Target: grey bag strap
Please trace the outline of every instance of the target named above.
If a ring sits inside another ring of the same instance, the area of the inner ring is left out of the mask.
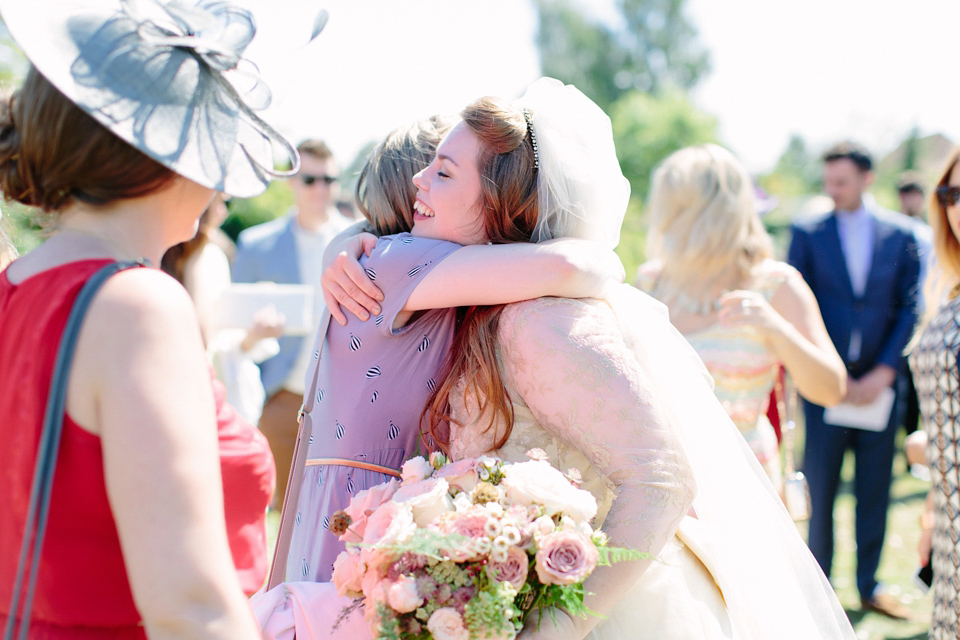
[[[302,478],[307,458],[312,430],[311,412],[316,402],[316,396],[320,367],[320,360],[327,331],[331,318],[330,312],[325,310],[318,327],[315,343],[313,368],[312,375],[307,376],[309,381],[305,388],[305,394],[299,414],[299,427],[281,515],[281,519],[270,572],[265,590],[270,590],[284,581],[286,567],[302,482]]]
[[[138,266],[146,266],[142,261],[113,262],[101,268],[87,281],[79,292],[65,326],[57,352],[38,449],[21,549],[3,636],[4,640],[26,640],[30,624],[30,616],[40,557],[43,544],[65,408],[67,381],[78,337],[85,314],[95,294],[107,279],[119,271]],[[20,623],[18,636],[15,628],[18,619]]]

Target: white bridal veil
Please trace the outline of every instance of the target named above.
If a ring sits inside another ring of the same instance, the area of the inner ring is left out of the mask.
[[[833,591],[751,451],[713,394],[712,383],[698,356],[668,320],[664,306],[627,284],[612,288],[606,299],[616,313],[624,334],[645,370],[655,372],[655,393],[678,434],[694,473],[697,490],[693,506],[707,536],[702,542],[732,619],[736,638],[762,639],[777,638],[855,638],[853,630]],[[539,148],[540,217],[533,240],[538,241],[558,237],[579,237],[597,241],[612,249],[617,243],[630,188],[616,158],[610,121],[606,114],[576,88],[547,77],[535,82],[519,100],[519,106],[530,110]]]

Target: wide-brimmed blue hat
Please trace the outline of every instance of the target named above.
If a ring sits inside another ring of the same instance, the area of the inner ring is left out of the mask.
[[[220,0],[0,0],[0,12],[13,38],[39,72],[73,102],[122,139],[175,172],[202,185],[242,198],[260,194],[272,178],[292,172],[274,170],[274,144],[285,151],[295,172],[299,158],[292,144],[255,114],[270,105],[270,91],[257,75],[256,67],[242,56],[256,28],[250,11]],[[314,37],[326,22],[326,12],[319,12],[313,31]]]

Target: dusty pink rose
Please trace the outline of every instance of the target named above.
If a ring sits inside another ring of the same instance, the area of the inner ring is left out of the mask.
[[[414,532],[416,528],[410,508],[406,505],[391,501],[382,505],[369,517],[363,539],[364,547],[361,551],[361,556],[368,569],[375,568],[379,570],[385,569],[386,565],[397,557],[397,552],[381,547],[405,542]],[[378,544],[381,548],[370,546]]]
[[[542,584],[570,585],[583,581],[595,569],[598,558],[598,551],[591,541],[579,531],[574,529],[566,529],[540,537],[535,563],[537,575]]]
[[[360,492],[351,500],[350,504],[345,510],[352,520],[347,532],[340,536],[340,540],[346,542],[359,542],[363,539],[368,519],[373,512],[384,503],[389,501],[400,486],[396,479],[392,479],[388,482]]]
[[[470,493],[479,481],[479,479],[476,469],[476,461],[473,459],[463,459],[456,462],[450,463],[442,467],[435,475],[440,478],[445,478],[450,486],[458,488],[463,491]]]
[[[351,597],[360,597],[362,589],[362,580],[367,566],[362,562],[360,552],[356,550],[349,550],[340,553],[334,563],[332,580],[339,594]]]
[[[494,580],[498,582],[509,582],[518,592],[527,580],[529,560],[527,554],[519,548],[512,546],[507,549],[507,559],[503,562],[488,562],[487,567],[488,575]]]
[[[418,592],[416,580],[412,577],[406,576],[401,576],[387,588],[387,602],[392,609],[399,613],[406,613],[413,612],[424,603],[424,600]]]
[[[448,493],[449,487],[446,480],[439,478],[429,478],[416,483],[402,486],[392,497],[395,502],[408,504],[412,511],[414,520],[419,526],[424,527],[442,514],[453,510],[453,503]]]
[[[427,622],[427,628],[430,632],[435,640],[469,640],[470,635],[459,612],[455,608],[446,607],[435,610],[431,615]]]

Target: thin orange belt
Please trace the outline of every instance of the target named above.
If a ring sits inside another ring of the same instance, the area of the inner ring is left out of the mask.
[[[305,460],[305,466],[335,465],[351,467],[380,473],[400,478],[401,476],[400,472],[392,468],[351,459],[335,458],[314,458]]]

